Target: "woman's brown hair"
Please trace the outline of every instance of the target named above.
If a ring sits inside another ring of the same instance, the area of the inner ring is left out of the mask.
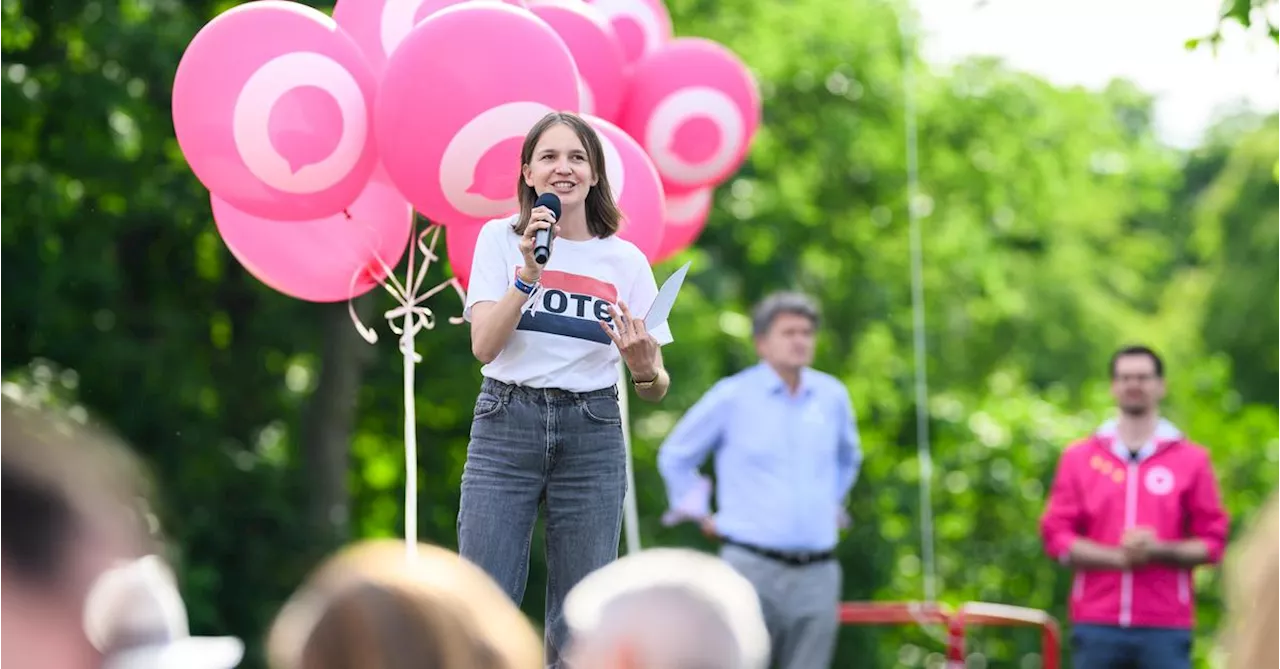
[[[415,558],[407,557],[403,540],[366,541],[338,552],[321,566],[278,614],[268,637],[268,658],[271,669],[543,669],[542,642],[530,623],[485,572],[449,550],[419,543]]]
[[[567,112],[553,112],[546,115],[534,125],[525,138],[521,152],[521,167],[517,182],[517,192],[520,209],[519,217],[514,227],[516,234],[523,235],[538,195],[535,189],[525,182],[524,167],[530,164],[538,141],[546,130],[558,124],[565,125],[575,132],[586,151],[588,163],[597,182],[588,192],[585,202],[588,231],[596,237],[605,238],[618,232],[623,216],[615,201],[606,173],[603,146],[595,130],[578,115]]]
[[[4,511],[2,560],[5,568],[32,582],[47,585],[68,582],[72,554],[92,543],[94,550],[120,558],[165,552],[162,538],[156,530],[149,502],[154,492],[144,464],[120,438],[96,420],[75,420],[69,411],[27,404],[5,395],[0,410],[3,427],[0,474]]]

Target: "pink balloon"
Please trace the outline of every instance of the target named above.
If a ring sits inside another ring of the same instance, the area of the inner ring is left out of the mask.
[[[579,0],[530,0],[530,10],[547,23],[563,39],[574,59],[580,76],[581,96],[581,112],[615,122],[624,94],[626,65],[621,44],[610,22],[598,9]]]
[[[516,186],[520,171],[519,152],[525,135],[542,116],[556,110],[575,110],[579,103],[577,72],[568,49],[550,27],[527,10],[488,2],[463,4],[441,10],[414,28],[389,60],[374,112],[380,154],[389,176],[417,210],[438,224],[476,224],[517,211]]]
[[[211,195],[213,217],[225,244],[247,271],[268,286],[289,296],[313,302],[336,302],[363,294],[378,285],[386,276],[378,257],[394,269],[407,248],[412,231],[413,216],[410,206],[384,175],[378,174],[368,182],[363,192],[347,209],[349,215],[342,213],[310,221],[283,223],[254,216],[239,210],[215,195]]]
[[[652,263],[657,259],[663,237],[665,196],[660,179],[650,160],[636,141],[611,123],[592,116],[582,116],[596,130],[604,149],[605,169],[615,200],[625,216],[619,237],[635,244]]]
[[[761,101],[755,81],[748,69],[732,52],[715,42],[699,38],[681,38],[672,41],[638,63],[633,71],[619,126],[640,142],[650,157],[669,190],[689,190],[717,183],[731,175],[743,162],[760,121]]]
[[[445,227],[445,246],[448,261],[454,275],[459,281],[464,291],[468,289],[474,255],[479,234],[483,227],[482,225],[453,225]]]
[[[713,189],[709,187],[681,193],[668,195],[666,199],[664,235],[657,256],[657,262],[662,262],[669,259],[692,244],[697,239],[704,228],[708,219],[713,201]]]
[[[342,29],[355,40],[365,55],[376,75],[380,76],[385,68],[388,58],[416,25],[435,12],[453,5],[468,2],[500,1],[518,7],[525,7],[525,0],[338,0],[333,12],[333,18]]]
[[[208,23],[192,40],[178,65],[172,97],[174,126],[178,143],[196,177],[214,194],[232,206],[252,215],[279,220],[310,220],[338,213],[358,197],[378,162],[372,132],[372,106],[377,84],[357,46],[325,14],[300,4],[278,0],[259,0],[229,9]]]
[[[669,14],[661,0],[586,0],[603,13],[613,26],[623,48],[626,63],[631,64],[652,53],[673,38],[672,22]]]

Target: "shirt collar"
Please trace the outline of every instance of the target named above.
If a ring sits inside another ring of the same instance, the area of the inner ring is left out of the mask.
[[[758,366],[762,375],[767,379],[767,387],[772,394],[789,394],[789,390],[785,381],[769,364],[762,361]],[[814,392],[813,373],[810,368],[806,367],[800,370],[799,385],[795,397],[808,397]]]
[[[1140,462],[1153,455],[1160,446],[1180,440],[1183,436],[1180,430],[1166,419],[1160,418],[1152,438],[1135,452],[1130,450],[1129,446],[1118,439],[1117,426],[1119,422],[1115,419],[1110,419],[1106,421],[1097,429],[1095,434],[1107,443],[1111,452],[1119,459],[1126,460],[1135,459]]]

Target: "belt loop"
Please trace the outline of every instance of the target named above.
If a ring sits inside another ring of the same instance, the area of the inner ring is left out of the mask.
[[[503,388],[501,397],[502,399],[502,403],[504,406],[508,404],[515,388],[514,384],[503,384]]]

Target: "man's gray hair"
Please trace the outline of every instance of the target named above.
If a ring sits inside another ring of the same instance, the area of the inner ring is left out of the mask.
[[[786,291],[774,293],[768,296],[755,307],[752,319],[752,328],[754,337],[759,337],[766,334],[779,315],[786,314],[798,315],[809,319],[816,329],[820,323],[820,313],[815,301],[803,293]]]
[[[710,595],[682,585],[663,585],[622,594],[608,603],[602,612],[599,624],[591,633],[596,635],[596,643],[614,644],[624,639],[633,644],[645,667],[661,667],[665,669],[740,669],[751,666],[746,659],[747,651],[742,647],[719,602]]]
[[[656,665],[695,669],[766,669],[770,655],[770,642],[759,598],[753,586],[729,564],[714,556],[687,549],[657,548],[626,556],[590,574],[571,590],[564,603],[564,617],[574,637],[606,643],[624,637],[640,644]]]

